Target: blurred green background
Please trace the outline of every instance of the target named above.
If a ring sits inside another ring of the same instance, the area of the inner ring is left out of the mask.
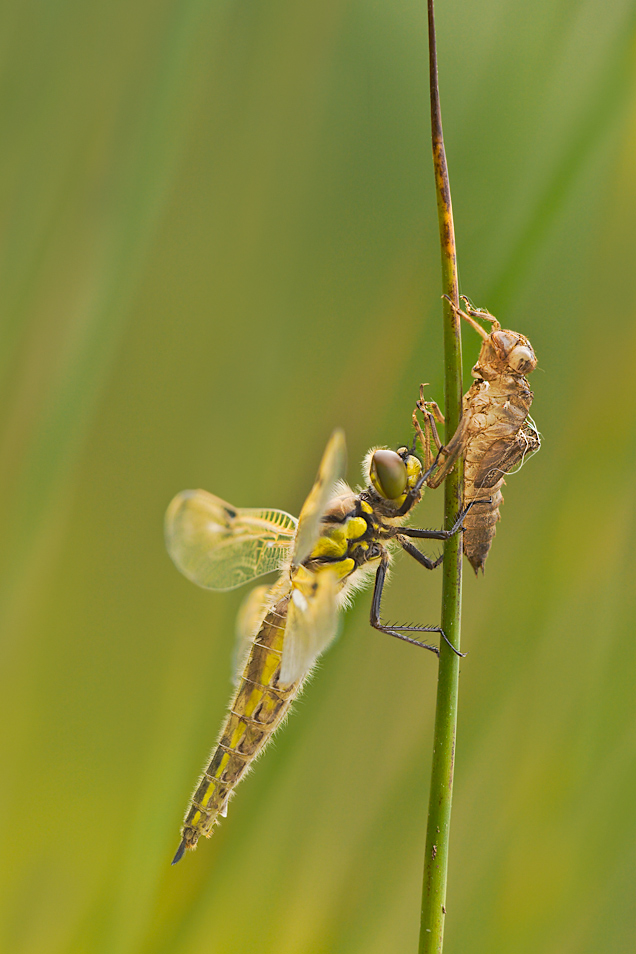
[[[0,9],[2,293],[1,615],[2,863],[0,949],[8,954],[359,954],[402,954],[416,949],[436,670],[434,658],[369,630],[369,594],[362,594],[285,729],[241,787],[214,839],[170,869],[186,802],[227,708],[235,613],[243,594],[204,593],[179,576],[163,550],[162,517],[174,492],[200,485],[242,506],[268,505],[298,512],[332,427],[346,428],[352,481],[369,445],[406,441],[420,380],[441,400],[440,277],[428,131],[424,1],[330,0],[115,0],[111,2],[10,0]],[[545,446],[507,486],[503,517],[483,580],[466,573],[461,698],[446,942],[447,954],[621,954],[635,950],[635,465],[636,45],[634,0],[448,0],[437,9],[442,101],[455,208],[462,291],[531,339],[539,358],[533,411]],[[439,579],[401,558],[387,597],[386,616],[433,622],[439,618]],[[430,493],[415,518],[420,526],[440,523],[441,493]],[[463,332],[467,378],[479,344],[469,329]]]

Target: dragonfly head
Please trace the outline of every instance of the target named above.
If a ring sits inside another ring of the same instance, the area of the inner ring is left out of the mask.
[[[372,486],[382,499],[401,504],[407,491],[413,488],[421,473],[421,464],[418,458],[408,452],[408,448],[402,447],[397,452],[384,448],[378,448],[372,452],[368,461],[368,476]]]

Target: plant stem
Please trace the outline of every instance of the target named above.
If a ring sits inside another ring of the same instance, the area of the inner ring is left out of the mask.
[[[443,943],[451,808],[458,700],[459,658],[442,639],[440,649],[434,742],[424,870],[419,954],[441,954]],[[443,290],[455,304],[459,305],[455,240],[450,189],[444,145],[439,98],[433,0],[428,0],[428,25],[432,140],[441,250]],[[443,312],[444,326],[446,439],[454,433],[459,423],[462,405],[462,369],[459,318],[444,298]],[[444,552],[441,624],[448,638],[456,648],[460,648],[462,537],[458,534],[445,543]],[[463,502],[463,462],[460,458],[445,482],[445,526],[451,525]]]

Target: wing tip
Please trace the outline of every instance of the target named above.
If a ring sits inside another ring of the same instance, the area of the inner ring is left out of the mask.
[[[329,442],[330,445],[346,458],[346,438],[344,429],[341,427],[336,427],[332,433]]]

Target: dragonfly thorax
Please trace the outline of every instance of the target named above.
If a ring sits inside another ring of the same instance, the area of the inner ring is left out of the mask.
[[[348,489],[333,499],[323,518],[322,532],[307,561],[307,565],[316,571],[327,567],[335,571],[339,580],[348,583],[355,571],[366,570],[386,556],[387,545],[395,535],[394,525],[403,523],[405,516],[399,512],[408,494],[416,486],[421,474],[421,462],[404,447],[397,452],[384,448],[376,448],[367,455],[365,469],[369,479],[368,487],[358,495]]]
[[[341,581],[363,564],[379,555],[379,549],[374,541],[377,531],[377,525],[371,505],[361,500],[358,496],[352,494],[347,500],[353,505],[348,512],[342,513],[339,506],[330,509],[325,516],[322,533],[315,545],[306,564],[315,569],[326,567],[334,570]],[[344,503],[345,496],[336,499],[336,503]]]

